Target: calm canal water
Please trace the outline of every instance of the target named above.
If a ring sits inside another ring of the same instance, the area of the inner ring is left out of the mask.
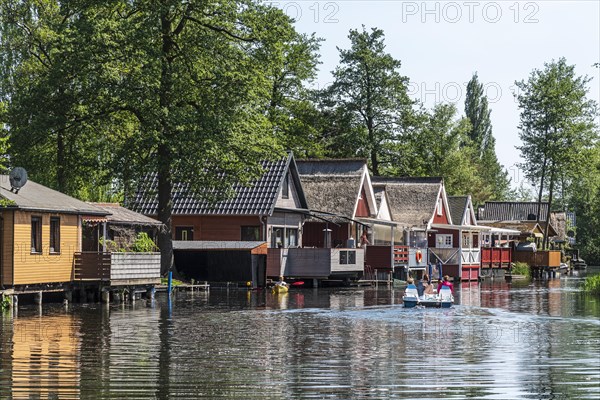
[[[256,292],[213,290],[209,293],[178,293],[170,307],[165,296],[159,296],[152,304],[142,301],[127,305],[75,304],[66,308],[61,305],[21,306],[17,315],[3,313],[0,335],[0,398],[230,398],[309,399],[470,398],[493,399],[600,399],[600,299],[584,295],[579,289],[582,279],[575,276],[543,282],[525,283],[485,282],[481,284],[463,284],[457,287],[457,305],[451,309],[403,309],[401,300],[402,290],[389,288],[295,290],[286,295]]]

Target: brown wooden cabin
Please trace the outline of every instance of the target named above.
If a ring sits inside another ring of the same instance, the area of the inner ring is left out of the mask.
[[[492,227],[492,235],[485,237],[486,243],[485,247],[494,248],[486,252],[486,257],[482,262],[486,264],[498,264],[498,258],[506,260],[509,254],[493,254],[499,252],[510,253],[510,263],[500,262],[500,267],[507,269],[511,263],[519,261],[526,262],[534,268],[547,268],[554,269],[560,267],[561,257],[560,251],[554,250],[537,250],[537,257],[530,257],[526,251],[520,251],[522,244],[533,242],[540,249],[544,238],[544,231],[549,203],[525,202],[487,202],[479,210],[479,219],[481,224]],[[548,230],[549,241],[551,244],[554,238],[566,236],[566,232],[559,234],[552,223],[548,223]],[[503,231],[511,231],[512,235],[501,236]],[[494,229],[500,231],[499,235],[493,236]],[[493,260],[487,259],[488,253]],[[540,217],[537,223],[538,209]],[[497,250],[499,248],[507,250]],[[541,253],[549,253],[544,255]]]
[[[105,218],[107,212],[94,206],[46,187],[30,180],[17,192],[12,189],[7,175],[0,175],[0,194],[3,204],[0,208],[0,285],[4,288],[26,289],[57,287],[72,282],[74,271],[74,253],[81,252],[82,234],[82,219],[87,218]]]
[[[233,189],[236,194],[233,198],[215,203],[201,200],[202,194],[193,193],[187,185],[177,185],[174,189],[173,198],[172,237],[176,243],[188,241],[211,242],[207,245],[199,243],[188,246],[177,244],[174,249],[177,271],[185,271],[184,277],[206,281],[235,282],[245,284],[253,267],[250,258],[236,265],[237,270],[226,268],[220,272],[212,270],[221,267],[215,260],[220,259],[224,252],[229,252],[234,259],[239,255],[236,251],[246,247],[243,242],[265,242],[268,249],[286,249],[302,247],[303,242],[302,225],[309,210],[300,181],[294,155],[290,153],[277,161],[263,161],[264,174],[250,186],[235,185]],[[156,175],[151,175],[138,192],[131,208],[153,218],[157,217],[158,198],[156,194],[157,180]],[[283,275],[289,276],[286,271],[267,267],[266,276],[274,278]],[[257,262],[267,264],[266,255],[261,254]],[[264,282],[264,276],[256,281]],[[260,272],[266,269],[260,266]],[[195,252],[197,257],[190,256]]]
[[[298,163],[302,184],[311,208],[311,217],[304,223],[303,242],[305,247],[319,249],[338,249],[341,258],[349,251],[356,255],[355,264],[344,264],[335,275],[356,278],[364,276],[368,279],[376,279],[378,276],[366,276],[377,273],[391,276],[392,266],[391,242],[383,243],[384,237],[379,237],[379,231],[374,229],[377,224],[378,207],[366,161],[362,159],[322,159],[320,160],[300,160]],[[361,239],[365,235],[369,244],[364,247]],[[360,257],[364,257],[364,266],[359,263]],[[312,253],[320,253],[316,250]]]

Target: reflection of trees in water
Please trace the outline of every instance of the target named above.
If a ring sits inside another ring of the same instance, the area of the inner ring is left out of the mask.
[[[90,308],[80,308],[78,312],[82,320],[79,331],[82,342],[82,386],[83,397],[112,397],[117,393],[125,397],[133,395],[143,397],[153,397],[158,388],[159,376],[158,360],[160,352],[159,310],[151,307],[150,303],[143,300],[132,304],[97,305]]]

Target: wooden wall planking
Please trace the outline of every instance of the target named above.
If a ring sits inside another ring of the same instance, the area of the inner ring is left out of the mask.
[[[14,245],[13,241],[14,237],[13,227],[14,211],[3,211],[2,214],[2,259],[1,283],[3,285],[13,285],[13,271]]]
[[[43,213],[24,211],[14,211],[14,256],[13,260],[14,266],[14,285],[62,282],[68,282],[72,280],[74,252],[79,251],[78,228],[78,216],[69,214]],[[31,254],[31,216],[42,216],[42,252],[38,254]],[[60,240],[61,246],[59,254],[50,254],[49,250],[50,244],[50,219],[54,216],[60,217]]]
[[[237,241],[241,240],[241,226],[262,226],[258,216],[210,216],[178,215],[173,217],[172,224],[172,234],[175,239],[176,227],[193,227],[194,231],[193,240],[214,241]]]

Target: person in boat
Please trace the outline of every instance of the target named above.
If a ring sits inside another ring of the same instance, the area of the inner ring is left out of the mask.
[[[417,290],[420,298],[421,297],[422,297],[427,289],[429,285],[429,277],[427,273],[424,273],[423,277],[422,278],[417,284]]]
[[[429,276],[426,272],[423,277],[422,281],[423,287],[424,285],[423,295],[427,295],[434,294],[434,289],[433,285],[430,280]]]
[[[443,277],[443,281],[440,281],[439,285],[438,283],[438,293],[439,293],[442,287],[445,286],[449,287],[452,293],[453,293],[453,284],[449,281],[449,277],[450,276],[446,275]]]
[[[275,285],[280,286],[287,287],[289,286],[287,282],[284,281],[284,277],[282,276],[280,276],[279,279],[280,280],[276,282]]]

